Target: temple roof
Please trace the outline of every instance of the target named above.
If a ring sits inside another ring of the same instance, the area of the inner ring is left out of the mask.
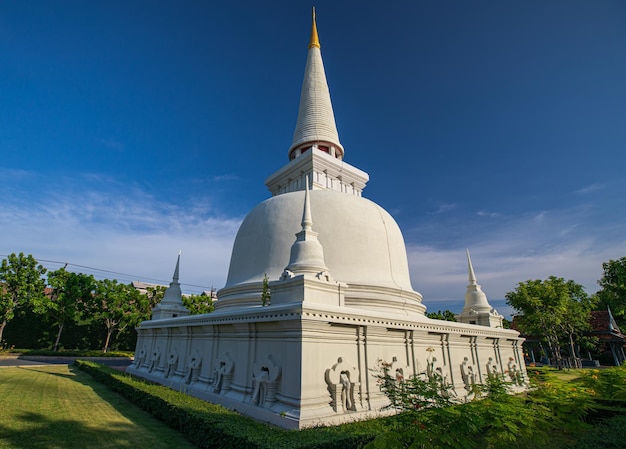
[[[591,312],[590,323],[592,330],[588,334],[598,337],[601,341],[626,341],[626,336],[623,335],[615,322],[609,309],[605,310]]]

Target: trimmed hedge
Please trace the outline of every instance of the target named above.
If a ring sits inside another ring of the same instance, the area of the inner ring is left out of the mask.
[[[384,428],[384,424],[379,420],[351,423],[336,427],[323,427],[301,430],[285,430],[255,421],[223,407],[195,398],[160,385],[149,383],[100,364],[88,361],[76,360],[75,365],[114,391],[174,429],[179,431],[191,442],[200,448],[223,449],[279,449],[283,448],[296,449],[337,449],[360,448],[370,441]]]

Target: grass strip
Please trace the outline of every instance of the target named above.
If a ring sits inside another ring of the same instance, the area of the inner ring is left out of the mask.
[[[69,368],[65,365],[51,365],[39,367],[13,367],[0,369],[0,395],[2,402],[0,409],[0,449],[40,448],[53,449],[91,448],[95,449],[114,448],[135,448],[158,449],[173,448],[190,449],[194,447],[179,433],[168,428],[147,413],[134,406],[96,381],[90,376],[74,367]]]

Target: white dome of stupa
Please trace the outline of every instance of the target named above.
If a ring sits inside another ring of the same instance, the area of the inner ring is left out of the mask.
[[[310,192],[312,213],[315,231],[319,234],[318,239],[323,246],[326,265],[334,279],[340,282],[376,285],[408,290],[412,290],[404,241],[400,229],[389,213],[369,199],[327,190],[315,190]],[[262,281],[265,274],[271,279],[278,279],[289,263],[291,247],[296,239],[295,234],[299,232],[305,191],[297,191],[273,197],[261,203],[250,212],[241,225],[234,244],[226,287],[238,284]]]
[[[373,202],[362,197],[329,190],[312,190],[310,194],[310,205],[314,229],[323,248],[324,260],[330,274],[336,282],[345,283],[354,294],[346,293],[346,305],[350,304],[349,297],[353,297],[353,305],[367,306],[369,299],[375,303],[388,299],[390,308],[395,301],[407,308],[407,301],[413,304],[416,309],[422,310],[421,297],[411,286],[406,250],[402,234],[397,224],[390,214]],[[296,191],[279,195],[266,200],[253,209],[244,220],[235,239],[226,286],[217,294],[220,298],[216,305],[217,309],[230,305],[248,305],[248,301],[240,301],[243,286],[249,285],[248,294],[259,294],[265,274],[270,281],[278,279],[290,262],[291,247],[296,240],[296,233],[300,232],[305,191]],[[229,290],[238,291],[230,299]]]

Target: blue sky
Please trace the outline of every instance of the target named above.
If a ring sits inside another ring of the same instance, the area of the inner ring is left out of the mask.
[[[479,283],[496,306],[518,282],[554,275],[577,281],[593,292],[602,273],[601,262],[626,255],[626,25],[626,4],[622,1],[553,1],[512,2],[472,1],[315,2],[322,53],[346,161],[371,175],[364,195],[387,209],[397,220],[405,236],[413,284],[430,310],[461,308],[468,278],[464,250],[469,247]],[[24,251],[54,270],[67,261],[74,270],[122,280],[170,280],[179,248],[182,252],[180,279],[186,292],[224,285],[234,236],[246,212],[269,195],[263,183],[266,177],[285,164],[295,124],[310,27],[310,2],[192,1],[130,1],[5,1],[0,9],[0,255]]]

